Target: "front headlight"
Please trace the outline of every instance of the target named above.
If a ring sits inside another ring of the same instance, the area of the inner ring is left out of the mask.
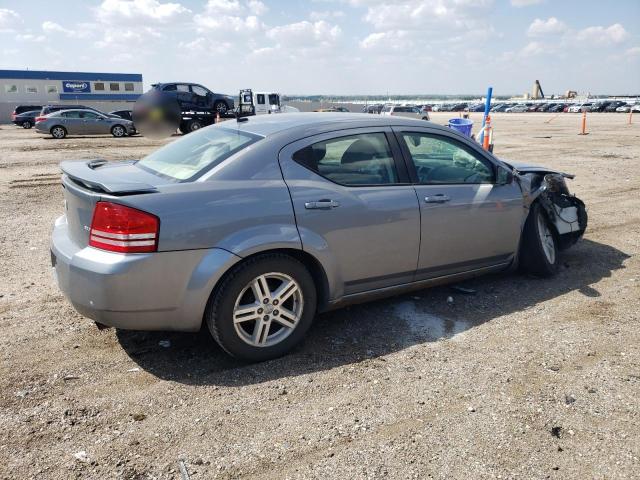
[[[554,193],[565,194],[569,194],[569,191],[565,179],[562,175],[558,174],[546,174],[544,178],[545,182],[547,185],[547,191]]]

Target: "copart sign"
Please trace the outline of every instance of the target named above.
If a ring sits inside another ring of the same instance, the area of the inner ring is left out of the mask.
[[[62,81],[63,88],[64,93],[90,93],[91,91],[90,83],[83,81]]]

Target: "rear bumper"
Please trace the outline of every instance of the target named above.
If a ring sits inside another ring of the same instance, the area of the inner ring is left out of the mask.
[[[196,331],[200,329],[205,307],[212,289],[225,271],[241,258],[220,248],[124,255],[76,245],[69,236],[66,217],[62,216],[56,221],[52,235],[51,252],[54,275],[59,287],[79,313],[100,323],[117,328],[137,330],[157,330]]]

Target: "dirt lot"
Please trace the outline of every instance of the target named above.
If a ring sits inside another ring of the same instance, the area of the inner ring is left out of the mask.
[[[257,365],[244,365],[227,358],[206,334],[148,333],[102,330],[75,312],[58,291],[51,277],[48,243],[51,226],[64,209],[56,164],[63,159],[100,158],[114,159],[139,158],[164,142],[142,138],[79,137],[58,141],[4,124],[0,129],[0,475],[4,479],[119,478],[181,478],[179,460],[183,460],[191,478],[456,479],[512,478],[535,479],[640,478],[640,118],[630,127],[624,114],[590,114],[588,136],[579,136],[579,114],[499,114],[494,117],[496,153],[506,158],[550,166],[578,175],[569,186],[589,207],[590,223],[585,239],[564,255],[560,275],[547,281],[514,274],[483,277],[463,284],[478,291],[471,296],[443,287],[329,313],[319,317],[303,345],[285,358]],[[442,124],[451,114],[432,114]],[[169,339],[169,348],[158,344]]]

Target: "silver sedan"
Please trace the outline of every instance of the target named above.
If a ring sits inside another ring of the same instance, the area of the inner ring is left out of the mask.
[[[454,130],[419,120],[345,113],[301,113],[260,116],[221,123],[182,137],[139,161],[112,163],[101,160],[62,163],[66,213],[57,220],[52,235],[52,263],[59,286],[79,312],[101,324],[124,329],[198,331],[204,322],[224,351],[244,360],[259,361],[281,356],[300,342],[317,313],[352,303],[517,267],[539,276],[553,275],[559,264],[559,252],[576,242],[586,230],[587,218],[584,204],[568,191],[565,179],[572,176],[544,168],[504,162]]]
[[[68,135],[89,135],[110,134],[116,137],[122,137],[126,135],[132,135],[136,133],[133,122],[128,120],[111,116],[102,115],[95,111],[82,109],[75,109],[71,110],[62,110],[41,117],[37,117],[35,127],[39,133],[50,134],[53,138],[60,139],[64,138]]]

